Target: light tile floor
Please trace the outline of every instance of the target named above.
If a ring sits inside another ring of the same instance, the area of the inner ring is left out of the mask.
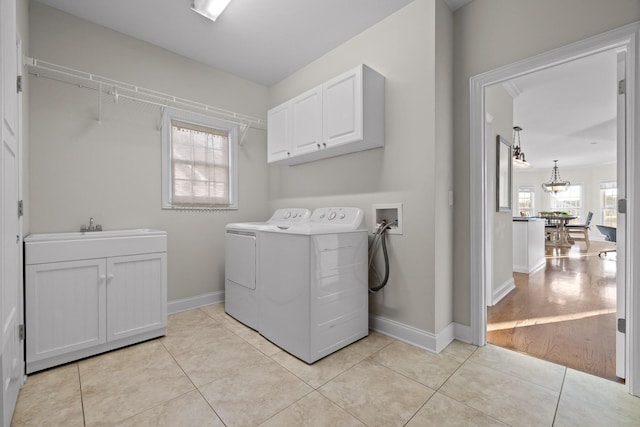
[[[434,354],[374,332],[366,338],[311,365],[299,361],[224,313],[223,304],[218,304],[171,315],[166,337],[108,353],[29,376],[20,394],[12,426],[278,426],[584,426],[640,426],[640,399],[629,395],[622,385],[490,345],[480,348],[454,341],[441,354]]]

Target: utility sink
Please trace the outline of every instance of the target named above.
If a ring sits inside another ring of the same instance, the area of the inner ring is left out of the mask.
[[[31,234],[24,240],[26,245],[25,264],[34,264],[116,256],[160,252],[166,252],[166,232],[158,229],[137,229],[111,230],[85,232],[72,232]]]

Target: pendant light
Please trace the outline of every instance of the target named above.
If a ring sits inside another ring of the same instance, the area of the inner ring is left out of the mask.
[[[521,142],[520,137],[520,133],[523,129],[519,126],[515,126],[513,129],[513,166],[516,168],[528,168],[532,165],[526,161],[524,152],[522,150]],[[517,145],[516,142],[516,137],[517,139]]]
[[[542,184],[542,187],[545,192],[553,192],[554,194],[559,191],[563,191],[567,189],[570,185],[570,181],[563,181],[560,176],[559,171],[557,164],[557,160],[553,160],[554,164],[550,181]]]

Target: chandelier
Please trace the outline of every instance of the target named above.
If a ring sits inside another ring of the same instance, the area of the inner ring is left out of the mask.
[[[522,150],[521,142],[520,137],[520,133],[523,129],[519,126],[512,127],[514,132],[513,135],[513,166],[517,168],[528,168],[532,165],[526,161],[524,152]],[[516,142],[516,137],[517,139],[517,145]]]
[[[557,160],[553,160],[554,164],[550,181],[542,184],[542,187],[545,192],[553,192],[554,194],[559,191],[563,191],[567,189],[570,185],[570,181],[563,181],[560,176],[559,170],[557,164]]]

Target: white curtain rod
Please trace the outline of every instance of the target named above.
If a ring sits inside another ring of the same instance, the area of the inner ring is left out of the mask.
[[[89,73],[32,58],[25,57],[23,62],[28,68],[30,74],[62,82],[97,91],[99,92],[99,103],[103,93],[113,96],[116,102],[120,97],[157,106],[162,108],[167,107],[188,112],[206,115],[232,123],[240,125],[242,134],[241,144],[249,127],[257,129],[266,130],[266,119],[243,114],[197,102],[137,86]],[[100,104],[98,121],[101,121],[101,106]]]

